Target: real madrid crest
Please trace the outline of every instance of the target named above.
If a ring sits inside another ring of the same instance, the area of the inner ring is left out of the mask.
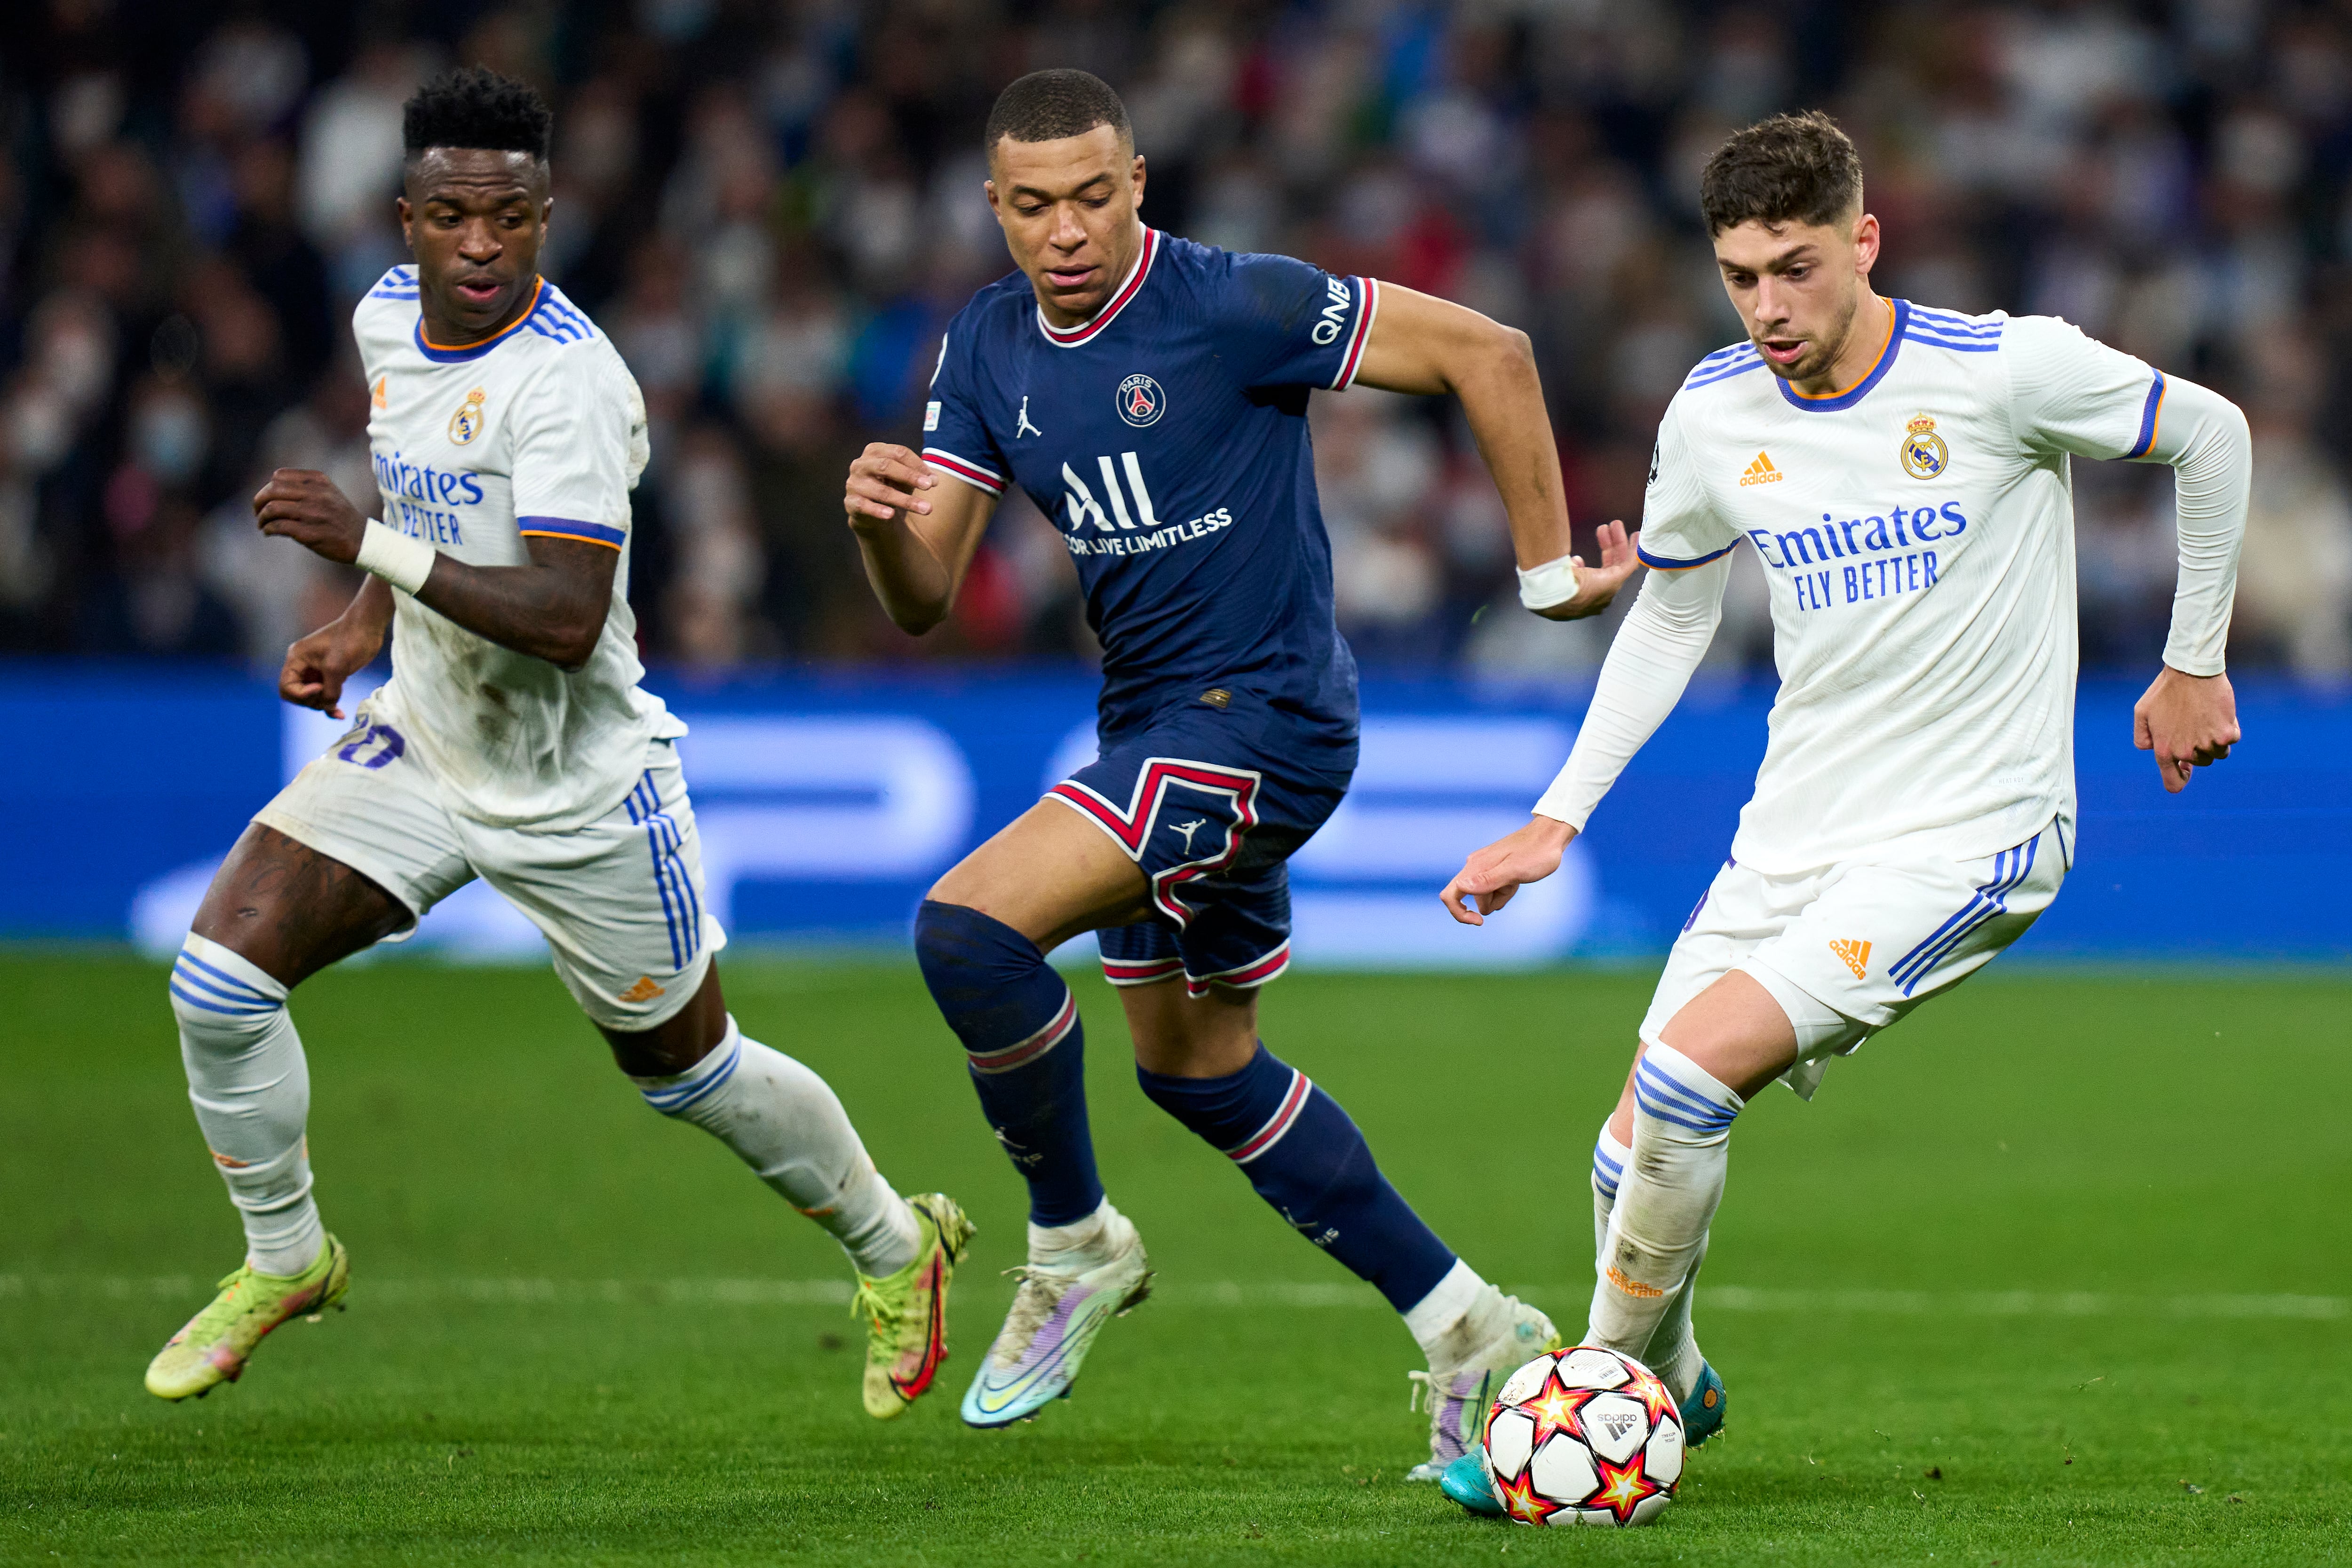
[[[1119,384],[1115,400],[1118,414],[1126,423],[1137,427],[1150,426],[1160,419],[1166,409],[1165,395],[1158,382],[1150,375],[1139,373],[1129,376]]]
[[[1936,432],[1936,420],[1926,413],[1920,413],[1908,420],[1906,435],[1900,446],[1900,458],[1905,470],[1913,477],[1924,480],[1937,477],[1948,465],[1949,455],[1946,443]]]
[[[487,395],[485,388],[478,386],[468,392],[464,402],[449,422],[448,436],[452,443],[460,445],[470,444],[481,432],[485,420],[483,405]]]

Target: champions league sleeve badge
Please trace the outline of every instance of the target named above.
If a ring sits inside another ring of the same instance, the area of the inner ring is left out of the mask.
[[[1923,413],[1909,419],[1899,453],[1903,468],[1913,477],[1924,480],[1937,477],[1948,465],[1948,452],[1945,442],[1936,432],[1936,420]]]

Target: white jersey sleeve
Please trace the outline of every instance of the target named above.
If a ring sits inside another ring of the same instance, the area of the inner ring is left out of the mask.
[[[2251,489],[2251,440],[2243,416],[2228,400],[2195,383],[2170,377],[2052,317],[2025,317],[2009,322],[2009,350],[2002,357],[2010,372],[2012,413],[2020,440],[2030,448],[2084,455],[2169,464],[2176,471],[2179,572],[2164,663],[2189,674],[2211,675],[2223,670],[2225,646]]]
[[[1591,812],[1631,759],[1677,704],[1716,633],[1730,570],[1729,559],[1719,557],[1696,568],[1652,574],[1614,638],[1567,764],[1533,809],[1536,814],[1560,821],[1581,832]]]
[[[1681,423],[1684,398],[1678,395],[1670,404],[1661,421],[1645,491],[1638,552],[1644,564],[1658,570],[1687,570],[1727,556],[1742,537],[1737,526],[1718,513],[1702,482]]]
[[[553,356],[516,400],[511,489],[518,528],[522,537],[572,538],[619,549],[627,537],[631,515],[629,496],[648,457],[647,423],[642,395],[616,355]]]

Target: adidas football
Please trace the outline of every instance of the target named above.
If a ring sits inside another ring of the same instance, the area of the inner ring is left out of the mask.
[[[1685,1434],[1674,1398],[1660,1380],[1636,1360],[1589,1344],[1537,1357],[1505,1381],[1484,1423],[1484,1451],[1490,1481],[1507,1515],[1524,1524],[1622,1527],[1648,1523],[1669,1505],[1683,1472]]]

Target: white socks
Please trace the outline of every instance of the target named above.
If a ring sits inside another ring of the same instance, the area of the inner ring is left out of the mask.
[[[1706,1239],[1702,1238],[1699,1254],[1638,1359],[1660,1377],[1679,1400],[1687,1397],[1696,1385],[1705,1359],[1696,1342],[1692,1318],[1697,1276],[1705,1260]],[[1592,1181],[1594,1196],[1594,1233],[1597,1261],[1605,1256],[1608,1223],[1617,1197],[1624,1166],[1632,1155],[1630,1148],[1617,1140],[1605,1121],[1596,1142]]]
[[[1027,1226],[1028,1260],[1032,1265],[1080,1270],[1102,1265],[1123,1251],[1134,1234],[1131,1223],[1105,1197],[1094,1213],[1082,1219],[1059,1226],[1041,1226],[1031,1221]]]
[[[730,1015],[723,1040],[687,1072],[670,1076],[632,1078],[648,1104],[665,1114],[702,1127],[736,1153],[766,1183],[838,1240],[860,1274],[875,1279],[894,1273],[914,1260],[921,1237],[914,1212],[878,1174],[835,1095],[815,1072],[795,1061],[743,1035]]]
[[[1680,1398],[1689,1391],[1680,1377],[1696,1378],[1696,1350],[1688,1331],[1689,1287],[1704,1257],[1709,1224],[1721,1197],[1727,1172],[1728,1128],[1745,1101],[1670,1045],[1650,1046],[1636,1067],[1634,1134],[1631,1154],[1623,1158],[1613,1204],[1603,1203],[1599,1174],[1603,1152],[1616,1158],[1613,1147],[1596,1147],[1596,1218],[1601,1229],[1588,1341],[1645,1360],[1654,1346],[1667,1352],[1673,1367],[1651,1364]],[[1603,1145],[1615,1145],[1603,1130]]]
[[[200,1127],[245,1225],[250,1266],[268,1275],[299,1275],[317,1260],[325,1236],[314,1201],[304,1131],[309,1101],[307,1065],[298,1034],[286,1009],[287,988],[229,948],[190,934],[175,964],[170,986],[190,1095]]]
[[[1444,1373],[1469,1364],[1496,1338],[1510,1333],[1516,1322],[1510,1303],[1501,1292],[1459,1258],[1429,1292],[1402,1314],[1403,1322],[1427,1358],[1432,1372]]]

